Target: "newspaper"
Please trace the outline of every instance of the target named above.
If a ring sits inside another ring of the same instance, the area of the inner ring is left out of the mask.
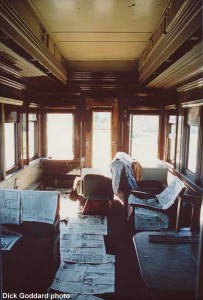
[[[76,233],[78,234],[66,233],[61,233],[60,238],[60,244],[61,248],[76,248],[81,247],[81,248],[85,247],[94,248],[105,248],[104,238],[103,235]]]
[[[150,210],[141,208],[136,208],[135,211],[135,229],[138,230],[157,230],[164,229],[168,228],[169,224],[169,219],[168,215]]]
[[[61,259],[62,261],[66,261],[80,263],[92,263],[99,264],[115,261],[115,256],[113,255],[106,255],[106,252],[104,248],[71,248],[69,249],[63,248],[60,249],[61,255]]]
[[[90,294],[94,294],[113,293],[114,291],[114,284],[96,284],[89,282],[91,283],[72,282],[63,282],[59,280],[55,279],[54,280],[51,286],[52,289],[55,290],[67,293],[71,293]]]
[[[156,195],[156,198],[149,199],[145,200],[137,198],[133,195],[129,195],[128,204],[145,204],[154,207],[165,209],[169,208],[174,202],[180,192],[184,187],[184,183],[177,177],[175,175],[170,184],[160,194]],[[169,224],[169,217],[165,214],[160,212],[156,212],[148,209],[142,208],[135,208],[135,230],[157,230],[164,229],[168,228]],[[129,214],[131,211],[129,208]]]
[[[18,233],[3,226],[0,226],[0,230],[1,250],[10,250],[15,243],[19,240],[22,235]]]
[[[88,268],[89,264],[74,264],[78,267],[74,268],[67,268],[62,265],[59,268],[56,274],[55,279],[66,282],[78,282],[89,283],[91,282],[97,284],[114,284],[115,282],[115,268],[113,263],[109,263],[108,269],[108,273],[105,267],[103,268],[99,265],[93,265],[97,267],[93,268],[89,267]]]
[[[81,215],[83,216],[74,217],[70,217],[66,226],[66,224],[61,222],[61,226],[60,228],[61,232],[76,233],[83,233],[90,234],[107,235],[107,217],[105,216],[95,216],[87,215],[85,216]]]
[[[96,215],[79,215],[75,217],[71,217],[68,219],[68,223],[71,224],[80,223],[90,225],[100,225],[106,227],[107,225],[107,218],[106,216]]]
[[[20,191],[14,190],[0,190],[0,224],[6,224],[4,223],[15,224],[19,224],[21,221],[21,214],[20,195]]]
[[[111,273],[115,272],[115,266],[113,262],[109,262],[105,264],[80,264],[68,262],[64,262],[59,266],[64,270],[70,272],[97,272],[99,271],[103,273]]]
[[[22,212],[22,220],[25,221],[32,221],[48,223],[53,224],[55,219],[57,204],[57,203],[59,192],[35,191],[25,190],[21,190],[21,200],[23,209]]]
[[[163,209],[166,209],[170,207],[174,202],[178,195],[185,186],[183,182],[176,176],[174,176],[172,180],[168,186],[164,189],[164,191],[157,195],[156,196],[159,201],[161,204]]]

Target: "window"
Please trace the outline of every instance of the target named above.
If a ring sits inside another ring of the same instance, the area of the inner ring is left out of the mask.
[[[47,116],[47,156],[52,158],[55,159],[64,159],[69,160],[73,159],[74,155],[73,150],[73,114],[71,113],[48,113]]]
[[[15,123],[5,123],[5,155],[6,169],[7,171],[15,166],[16,162],[16,155],[15,148],[16,150],[15,143]]]
[[[174,115],[170,115],[169,118],[169,122],[168,127],[169,125],[168,136],[168,147],[167,161],[174,165],[175,161],[175,153],[176,131],[176,127],[177,117]]]
[[[5,144],[4,148],[5,152],[5,169],[7,174],[9,174],[13,172],[13,171],[17,169],[18,161],[18,142],[17,133],[18,135],[17,126],[18,116],[17,111],[13,110],[13,108],[7,107],[5,109],[5,122],[4,126],[5,134]]]
[[[111,161],[111,112],[109,111],[93,111],[92,135],[92,164],[93,168],[96,168],[101,169],[106,171],[108,168]]]
[[[191,180],[197,183],[202,182],[203,171],[202,170],[203,161],[202,152],[202,127],[201,125],[202,119],[201,113],[202,107],[198,106],[194,106],[192,107],[187,107],[185,110],[185,118],[184,137],[185,135],[183,146],[182,145],[183,151],[183,173]]]
[[[130,151],[130,155],[134,158],[138,160],[153,160],[158,158],[158,146],[159,124],[159,116],[157,115],[139,115],[131,114],[130,117],[130,140],[129,138],[130,143],[129,147]]]
[[[35,159],[38,155],[38,123],[37,114],[35,113],[29,113],[28,116],[28,130],[27,127],[27,123],[26,119],[27,117],[25,113],[24,112],[22,117],[23,127],[23,140],[22,138],[23,144],[23,158],[24,160],[28,159],[31,160]],[[27,140],[28,138],[28,142]]]
[[[187,164],[186,168],[193,173],[195,173],[196,169],[197,157],[196,159],[197,154],[197,150],[198,136],[198,127],[196,126],[188,126],[187,130],[188,132],[188,139],[187,160]]]
[[[29,158],[30,160],[36,158],[38,154],[38,123],[37,114],[33,113],[30,113],[29,116],[29,126],[28,131],[29,149]]]

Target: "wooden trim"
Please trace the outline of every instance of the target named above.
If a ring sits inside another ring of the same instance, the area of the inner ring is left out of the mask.
[[[179,17],[174,19],[174,21],[168,30],[157,42],[153,47],[153,51],[150,52],[143,62],[141,59],[140,68],[140,81],[143,82],[173,53],[182,45],[199,26],[201,26],[202,14],[202,0],[190,0],[185,2],[184,8],[179,15]]]
[[[0,2],[0,11],[1,9],[0,19],[1,29],[12,39],[34,58],[33,64],[37,59],[47,70],[47,74],[51,73],[64,83],[67,81],[67,76],[65,68],[58,62],[48,49],[43,42],[39,40],[33,32],[24,21],[12,7],[7,0],[5,0]]]

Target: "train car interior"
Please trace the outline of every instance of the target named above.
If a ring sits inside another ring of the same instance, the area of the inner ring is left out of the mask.
[[[176,299],[195,300],[203,299],[203,136],[203,75],[202,28],[203,4],[201,0],[0,0],[0,217],[1,229],[0,282],[2,299],[148,300]]]

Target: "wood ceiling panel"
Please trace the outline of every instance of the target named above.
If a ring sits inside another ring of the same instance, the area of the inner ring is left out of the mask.
[[[77,42],[82,41],[80,42],[88,41],[92,42],[95,41],[100,42],[98,41],[111,42],[118,42],[116,41],[125,42],[135,42],[144,43],[148,41],[150,37],[151,33],[137,32],[70,32],[66,31],[68,32],[55,32],[54,35],[56,39],[60,42],[67,42],[71,41],[73,42]]]
[[[194,47],[182,57],[173,64],[148,84],[147,86],[153,88],[163,88],[165,89],[173,87],[178,87],[181,83],[181,85],[188,80],[193,77],[199,74],[202,74],[203,70],[202,46],[201,42],[199,44]]]
[[[133,1],[127,0],[61,0],[28,0],[35,9],[38,16],[39,16],[51,33],[56,43],[68,61],[74,60],[79,61],[120,60],[135,60],[139,58],[145,46],[162,15],[169,1],[170,0],[135,0]]]
[[[135,42],[131,43],[130,42],[126,43],[118,42],[111,43],[105,42],[82,42],[84,43],[78,42],[63,42],[60,43],[62,51],[66,52],[66,56],[68,60],[85,60],[89,61],[94,60],[126,60],[139,59],[142,51],[142,47],[140,43]]]

